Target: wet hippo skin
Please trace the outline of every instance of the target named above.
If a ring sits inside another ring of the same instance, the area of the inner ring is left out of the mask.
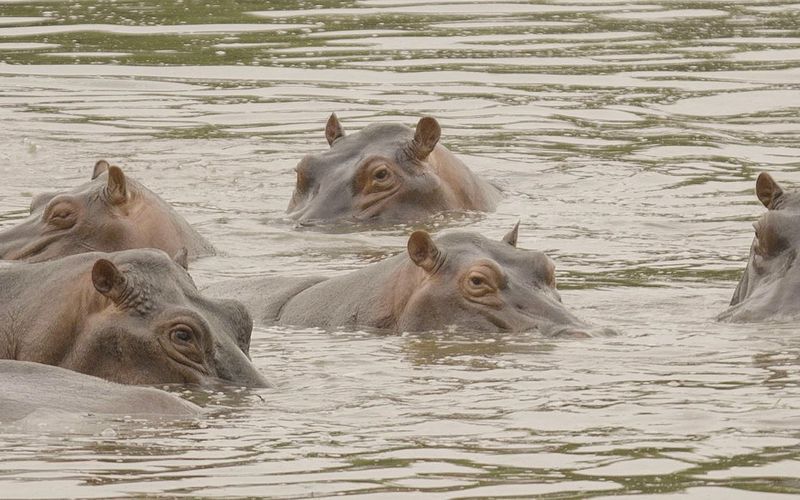
[[[111,415],[141,417],[159,417],[188,418],[201,415],[200,407],[162,390],[118,384],[58,367],[23,361],[0,360],[0,423],[7,423],[22,419],[36,411]]]
[[[800,246],[800,194],[785,192],[769,174],[761,172],[756,183],[756,196],[768,210],[753,224],[755,232],[746,267],[731,300],[731,307],[719,316],[721,320],[741,322],[794,319],[800,317],[797,301],[800,296],[800,263],[796,260]]]
[[[470,331],[537,331],[550,336],[588,337],[588,325],[571,314],[562,304],[555,285],[555,266],[547,256],[540,252],[516,248],[517,231],[516,227],[500,241],[493,241],[477,234],[466,232],[450,232],[433,239],[425,231],[416,231],[409,238],[406,252],[343,276],[332,278],[310,278],[266,277],[223,282],[211,286],[206,290],[210,295],[236,298],[248,306],[257,320],[270,324],[334,328],[338,327],[373,328],[395,332],[440,330],[452,327]]]
[[[213,254],[214,248],[161,198],[136,181],[126,177],[121,169],[102,160],[96,163],[91,181],[70,191],[40,194],[31,203],[30,216],[15,226],[0,232],[0,259],[38,262],[90,251],[109,252],[137,248],[159,248],[172,256],[184,247],[190,258]]]
[[[330,149],[322,153],[306,155],[296,167],[296,186],[287,210],[289,216],[303,224],[338,221],[361,222],[371,221],[388,222],[400,222],[418,220],[443,211],[493,211],[500,198],[500,190],[475,174],[461,161],[439,142],[441,130],[437,121],[429,116],[420,119],[415,130],[401,124],[385,123],[373,124],[348,136],[334,113],[328,121],[325,133]]]
[[[220,383],[256,387],[265,386],[266,382],[248,358],[252,320],[244,306],[236,301],[207,299],[199,293],[185,267],[185,251],[176,258],[180,265],[159,249],[138,249],[112,253],[85,253],[43,263],[6,263],[0,269],[0,359],[31,361],[58,366],[120,383],[135,384],[177,383],[208,384]]]

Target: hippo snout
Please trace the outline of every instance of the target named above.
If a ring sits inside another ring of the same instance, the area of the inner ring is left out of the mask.
[[[254,388],[260,388],[271,387],[266,378],[261,375],[246,355],[241,350],[236,347],[230,348],[220,348],[219,345],[213,358],[216,366],[216,372],[220,381],[226,384]]]

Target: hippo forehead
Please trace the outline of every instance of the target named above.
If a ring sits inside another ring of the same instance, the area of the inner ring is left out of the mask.
[[[154,310],[159,310],[171,305],[187,307],[203,315],[205,319],[211,323],[213,327],[236,331],[249,329],[251,325],[249,316],[243,306],[231,301],[222,301],[205,298],[201,295],[188,272],[172,260],[165,252],[154,249],[136,249],[111,254],[111,260],[124,272],[133,278],[137,286],[148,295],[146,299]]]
[[[504,271],[512,275],[519,271],[525,276],[532,276],[531,271],[540,271],[552,261],[542,252],[518,248],[505,242],[492,240],[478,234],[463,232],[447,232],[435,237],[435,243],[440,250],[446,253],[448,260],[458,266],[468,265],[481,258],[489,258],[500,264]]]
[[[775,205],[772,211],[800,212],[800,193],[796,192],[783,192],[782,195],[775,200]]]
[[[50,201],[59,196],[65,195],[83,199],[90,203],[94,201],[101,200],[108,182],[108,173],[104,172],[96,178],[90,181],[68,190],[57,192],[44,193],[35,197],[31,205],[32,212],[39,211],[45,208]],[[129,177],[126,177],[126,188],[131,196],[146,190],[144,186]]]
[[[754,225],[757,234],[767,229],[773,231],[782,238],[788,241],[796,241],[800,240],[800,210],[786,209],[778,209],[776,210],[771,210],[761,215]]]
[[[374,156],[383,156],[393,159],[397,159],[399,153],[404,151],[403,146],[413,139],[414,131],[405,125],[399,124],[374,124],[366,127],[360,131],[351,135],[347,135],[335,142],[329,150],[318,154],[309,155],[306,159],[306,165],[312,170],[336,167],[354,167],[360,160]]]

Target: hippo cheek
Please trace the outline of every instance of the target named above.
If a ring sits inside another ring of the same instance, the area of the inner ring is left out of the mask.
[[[247,356],[237,346],[224,346],[218,343],[216,346],[213,362],[218,379],[225,384],[247,387],[258,388],[269,387],[268,381],[260,374]]]

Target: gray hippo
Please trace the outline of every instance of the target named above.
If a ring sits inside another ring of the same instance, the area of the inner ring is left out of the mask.
[[[62,368],[32,362],[0,360],[0,423],[5,424],[21,420],[37,412],[44,412],[48,415],[56,414],[60,416],[65,414],[82,415],[86,414],[143,417],[189,418],[199,416],[202,411],[199,407],[174,395],[158,389],[122,385]]]
[[[42,263],[6,263],[0,269],[0,359],[31,361],[58,366],[120,383],[135,384],[179,383],[207,384],[224,383],[255,387],[265,386],[266,382],[247,358],[253,321],[244,306],[236,301],[207,299],[200,294],[188,272],[160,250],[137,249],[113,253],[84,253]],[[176,259],[185,265],[185,251]]]
[[[352,135],[346,135],[336,115],[332,114],[327,124],[325,134],[331,149],[319,154],[309,154],[296,165],[296,186],[287,210],[289,216],[303,224],[337,221],[363,222],[367,221],[400,222],[419,220],[439,212],[457,210],[494,211],[500,197],[500,190],[474,174],[470,169],[439,142],[441,130],[437,121],[429,116],[420,119],[415,130],[404,125],[388,123],[373,124]]]
[[[500,241],[493,241],[477,234],[466,232],[450,232],[433,239],[426,231],[415,231],[409,238],[406,252],[346,275],[333,278],[258,278],[217,283],[206,290],[212,295],[236,298],[246,304],[257,319],[272,324],[335,328],[371,328],[394,332],[441,330],[453,328],[483,332],[509,331],[514,332],[535,330],[549,336],[588,336],[585,323],[575,317],[562,304],[556,288],[554,263],[544,253],[516,248],[517,231],[517,226]]]
[[[796,260],[800,244],[800,193],[786,193],[768,173],[760,173],[756,183],[756,196],[768,210],[754,223],[755,233],[746,267],[733,295],[730,308],[718,317],[722,320],[741,322],[788,319],[796,319],[800,314],[797,304],[797,298],[800,294],[800,268]]]
[[[101,160],[96,163],[91,181],[70,191],[40,194],[32,200],[29,217],[17,225],[0,233],[0,258],[7,260],[20,260],[38,262],[83,252],[98,251],[110,252],[135,248],[158,248],[174,256],[182,247],[187,249],[190,258],[214,253],[214,248],[162,199],[139,183],[125,176],[121,169]]]

